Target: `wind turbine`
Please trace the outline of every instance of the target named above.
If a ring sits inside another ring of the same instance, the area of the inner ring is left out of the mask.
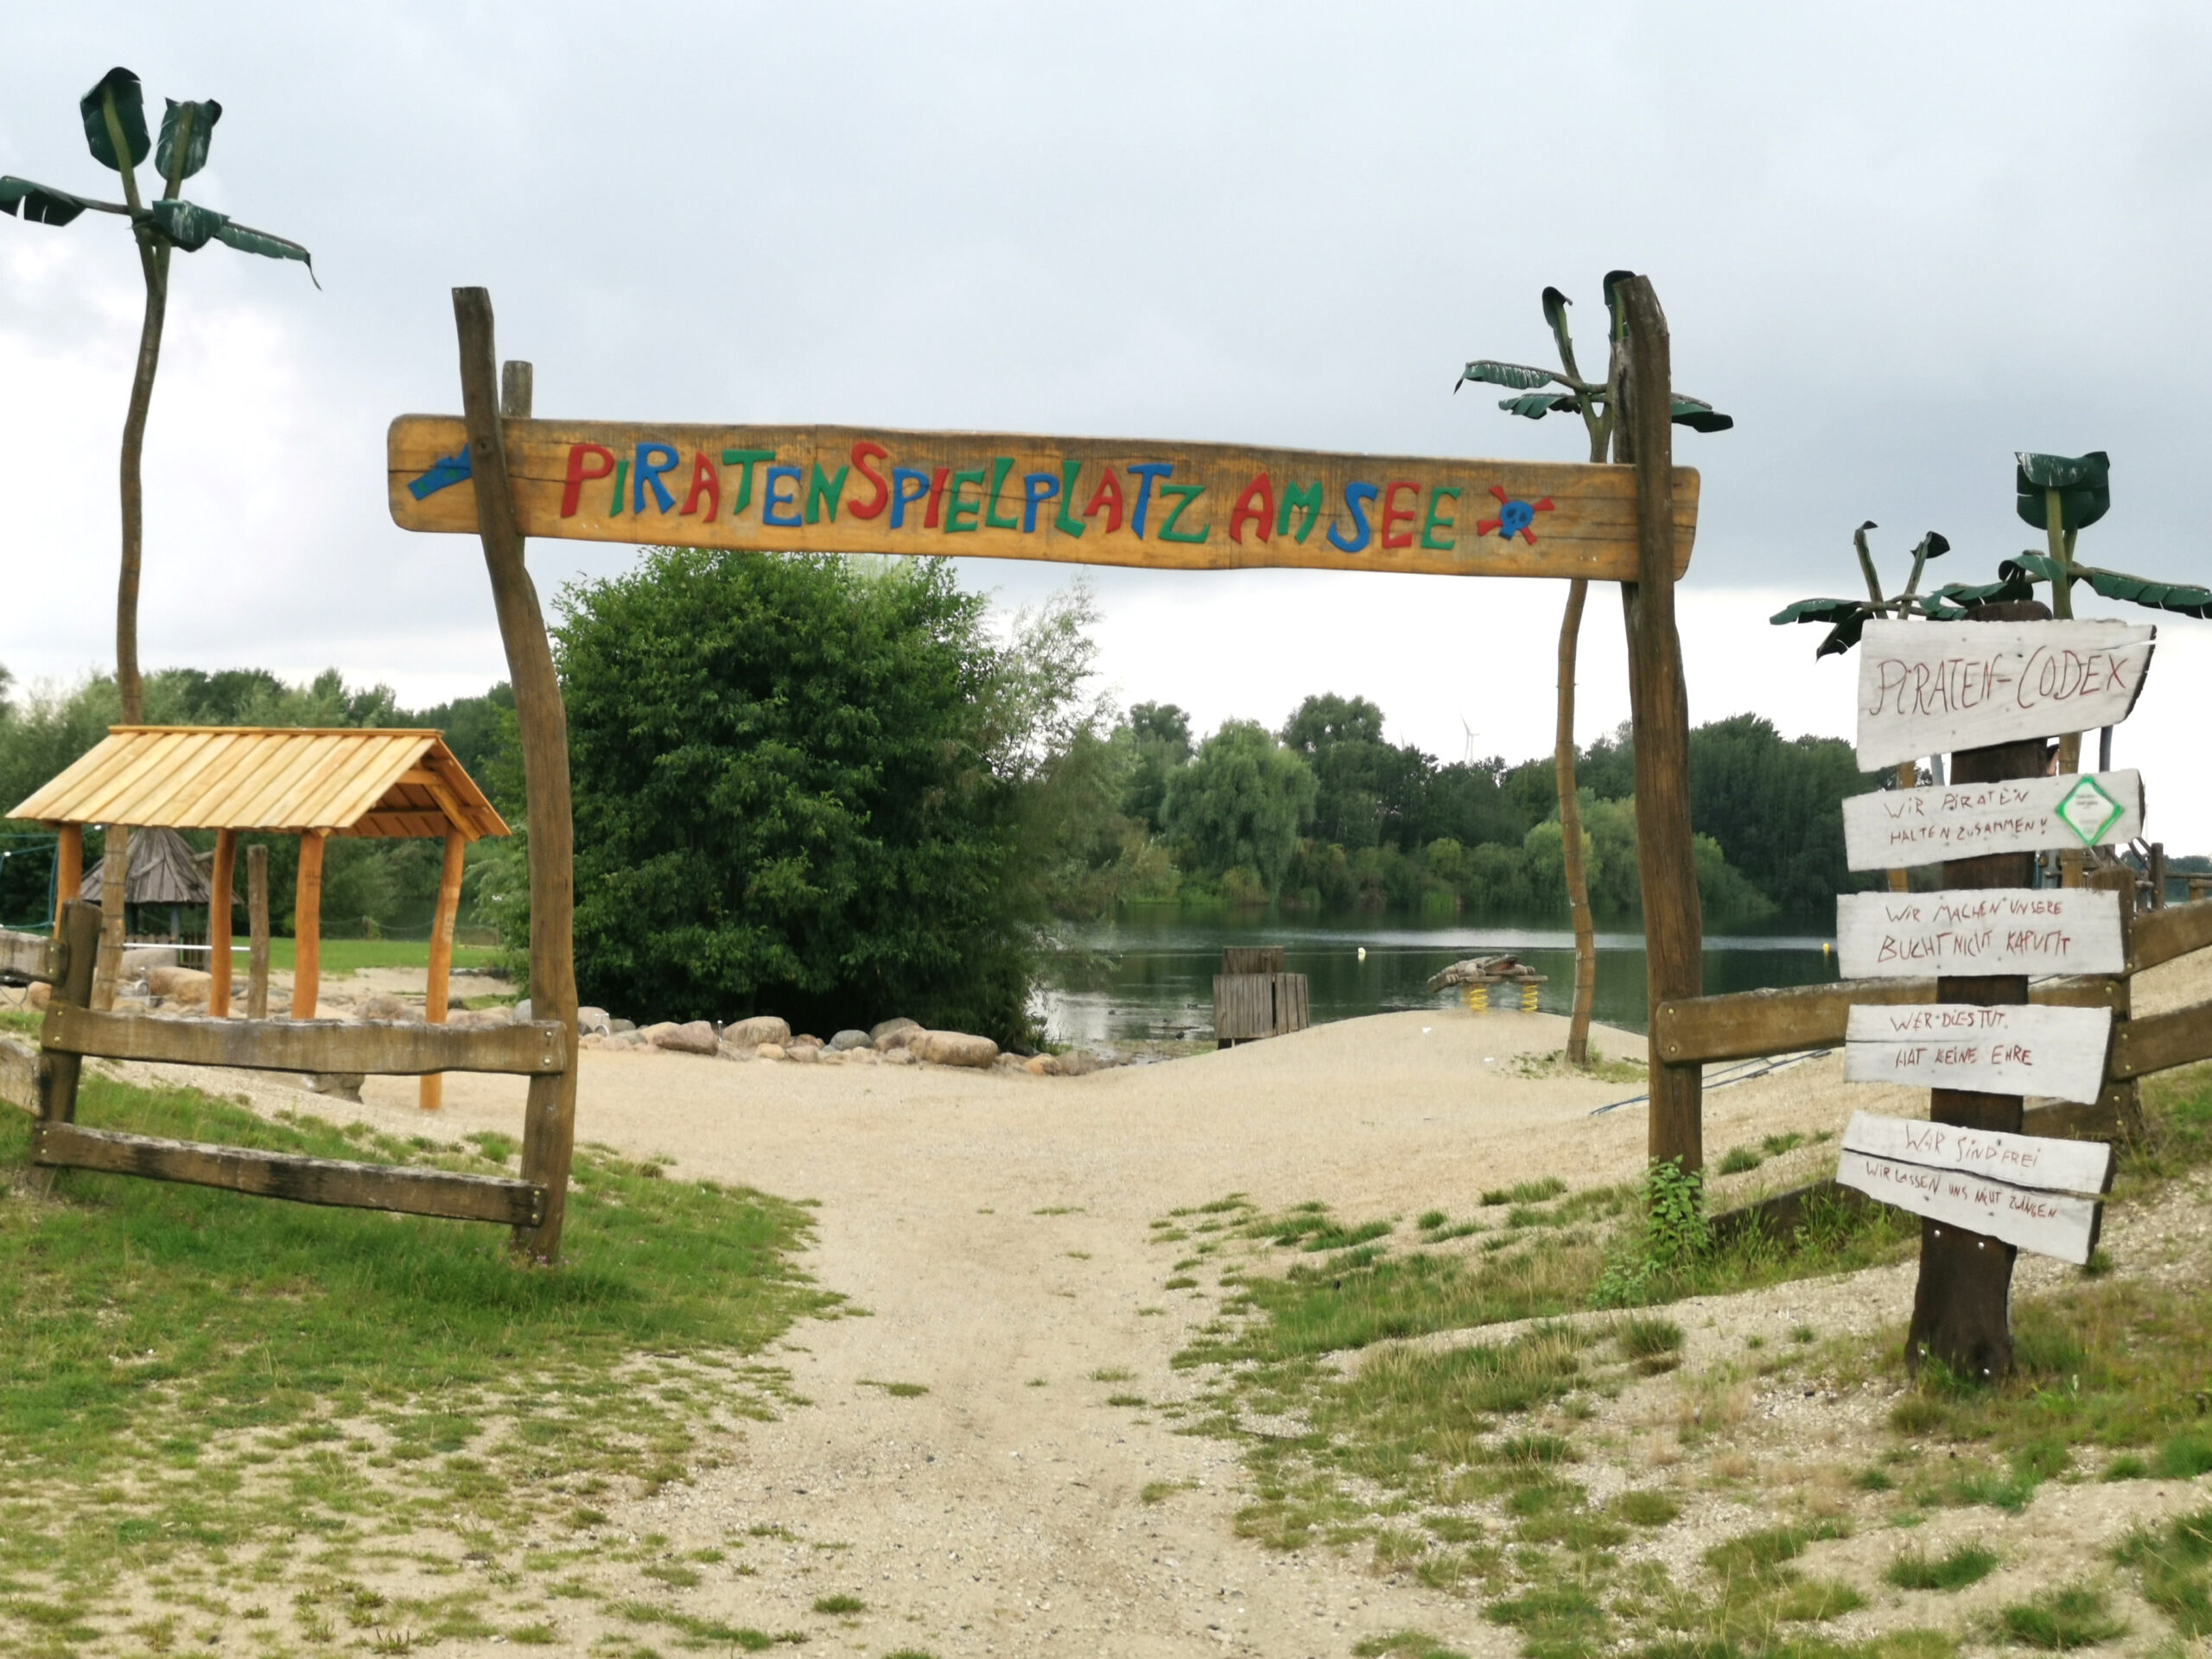
[[[1462,763],[1472,766],[1478,760],[1474,728],[1466,721],[1464,713],[1460,716],[1465,735],[1465,745]]]

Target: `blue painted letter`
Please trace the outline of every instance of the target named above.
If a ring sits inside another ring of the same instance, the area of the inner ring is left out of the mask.
[[[1024,476],[1025,505],[1021,526],[1023,533],[1034,533],[1039,505],[1054,499],[1060,492],[1060,480],[1053,474],[1046,473],[1033,473]]]
[[[892,472],[893,498],[891,505],[889,524],[892,529],[902,528],[905,510],[928,495],[931,480],[927,472],[899,467]]]
[[[657,442],[645,442],[635,447],[632,512],[643,512],[645,490],[649,483],[661,513],[671,512],[675,504],[672,497],[658,476],[677,466],[679,453],[671,445]],[[648,456],[661,456],[657,464],[649,462]]]
[[[1361,552],[1369,543],[1371,533],[1366,516],[1366,507],[1375,500],[1378,493],[1377,486],[1370,483],[1355,481],[1346,484],[1344,494],[1346,509],[1351,518],[1356,535],[1350,541],[1341,537],[1338,525],[1332,523],[1327,533],[1327,540],[1340,551],[1347,554]]]
[[[785,528],[804,528],[804,521],[798,512],[801,469],[795,466],[771,466],[766,469],[761,516],[763,524]],[[791,480],[791,489],[789,497],[779,497],[777,492],[779,481],[785,479]],[[779,510],[789,513],[789,517],[779,516]]]
[[[1130,529],[1139,539],[1144,538],[1147,509],[1155,480],[1171,475],[1173,469],[1171,463],[1146,463],[1128,467],[1125,469],[1132,475],[1142,480],[1130,518]]]

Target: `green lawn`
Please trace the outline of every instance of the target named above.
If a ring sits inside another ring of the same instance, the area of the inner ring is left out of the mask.
[[[430,946],[427,941],[347,939],[324,938],[321,946],[321,974],[325,976],[343,976],[369,968],[409,968],[428,969]],[[494,948],[455,945],[452,964],[456,968],[490,967],[499,953]],[[271,971],[291,973],[295,963],[295,940],[285,937],[270,941]],[[244,982],[247,961],[243,954],[234,954],[234,982]]]
[[[308,1637],[323,1590],[402,1535],[428,1530],[486,1551],[596,1525],[598,1497],[652,1490],[716,1460],[738,1424],[776,1413],[789,1399],[784,1372],[753,1357],[798,1319],[837,1306],[791,1264],[810,1229],[806,1210],[756,1192],[690,1180],[588,1146],[577,1151],[562,1268],[520,1268],[507,1255],[505,1230],[477,1224],[294,1205],[126,1178],[61,1171],[49,1192],[26,1166],[28,1119],[0,1110],[0,1649],[60,1616],[99,1630],[125,1574],[211,1587],[252,1562],[269,1600],[294,1597]],[[489,1132],[444,1144],[298,1116],[274,1122],[194,1090],[138,1089],[87,1075],[79,1116],[86,1125],[343,1158],[512,1172],[513,1139]],[[416,1629],[435,1630],[448,1615],[425,1605]],[[517,1608],[542,1590],[517,1584]]]

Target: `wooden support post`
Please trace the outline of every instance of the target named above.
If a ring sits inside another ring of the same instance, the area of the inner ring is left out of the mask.
[[[48,1014],[56,1007],[86,1006],[92,992],[101,945],[103,918],[101,908],[73,899],[64,908],[59,931],[64,954],[60,980],[52,986]],[[66,1123],[73,1121],[82,1064],[81,1055],[47,1051],[42,1046],[37,1066],[36,1116],[45,1122]]]
[[[527,570],[507,467],[504,417],[529,417],[531,378],[525,366],[509,371],[505,405],[499,403],[493,316],[487,289],[461,287],[454,290],[464,409],[479,527],[514,693],[525,775],[531,903],[531,994],[537,1017],[562,1026],[568,1063],[556,1076],[533,1077],[530,1085],[522,1160],[523,1179],[545,1188],[543,1218],[536,1227],[515,1230],[516,1249],[543,1262],[557,1259],[572,1148],[578,1055],[573,943],[573,831],[565,713],[537,597]]]
[[[247,1018],[257,1020],[268,1018],[270,943],[267,847],[257,842],[247,848],[248,899],[250,939]]]
[[[449,982],[456,917],[467,841],[457,827],[450,828],[444,842],[443,861],[432,930],[425,997],[425,1023],[440,1027],[447,1021],[449,1000]],[[420,1079],[418,1102],[421,1110],[438,1110],[442,1106],[442,1074],[426,1074]]]
[[[2124,1037],[2132,1020],[2133,971],[2135,960],[2136,884],[2133,870],[2124,868],[2094,872],[2087,878],[2088,887],[2113,891],[2119,899],[2123,953],[2131,970],[2113,979],[2113,1034],[2107,1052],[2107,1075],[2098,1099],[2082,1122],[2082,1131],[2090,1135],[2140,1146],[2146,1133],[2137,1075],[2115,1075],[2117,1063],[2128,1046]]]
[[[295,906],[295,970],[290,1017],[296,1020],[313,1019],[317,1005],[319,984],[320,911],[324,849],[324,838],[312,832],[301,834]]]
[[[106,825],[102,873],[103,891],[101,903],[102,926],[98,963],[92,987],[90,1006],[102,1009],[112,1008],[121,970],[128,900],[129,833],[126,826]]]
[[[78,823],[65,823],[59,827],[57,845],[54,905],[51,931],[59,937],[62,915],[66,906],[80,896],[84,853],[83,826]]]
[[[1908,1368],[1916,1371],[1926,1358],[1937,1358],[1961,1377],[1979,1382],[2001,1379],[2012,1369],[2013,1342],[2008,1324],[2015,1246],[1923,1217],[1919,1274],[1905,1356]],[[1953,784],[1966,785],[2044,775],[2048,754],[2046,741],[2038,738],[1954,753],[1950,774]],[[1936,1088],[1931,1090],[1930,1121],[1979,1129],[2019,1133],[2022,1127],[2024,1097]],[[1945,889],[2027,887],[2031,883],[2035,854],[2011,853],[1945,861],[1942,878]],[[2030,1001],[2026,976],[1938,976],[1938,1002],[2022,1006]],[[1968,620],[2012,621],[2048,619],[2049,612],[2039,601],[2018,601],[1978,607]]]
[[[1701,1067],[1667,1064],[1661,1049],[1657,1009],[1668,999],[1698,996],[1702,989],[1702,926],[1689,810],[1687,694],[1674,610],[1675,518],[1671,444],[1670,347],[1667,325],[1648,277],[1628,278],[1620,289],[1627,321],[1626,435],[1631,438],[1637,486],[1640,580],[1622,585],[1631,696],[1638,860],[1646,929],[1649,1020],[1649,1156],[1654,1163],[1677,1160],[1685,1173],[1702,1168]]]
[[[2161,909],[2166,906],[2168,874],[2166,850],[2162,841],[2150,844],[2148,858],[2149,902],[2146,908]]]
[[[210,981],[207,1011],[214,1017],[228,1017],[232,982],[232,914],[234,868],[236,859],[236,830],[218,829],[211,870],[208,935]]]

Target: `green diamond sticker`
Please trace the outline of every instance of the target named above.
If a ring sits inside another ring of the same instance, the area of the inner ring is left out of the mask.
[[[2122,806],[2091,777],[2085,776],[2058,802],[2055,815],[2087,846],[2094,847],[2106,831],[2124,815]]]

